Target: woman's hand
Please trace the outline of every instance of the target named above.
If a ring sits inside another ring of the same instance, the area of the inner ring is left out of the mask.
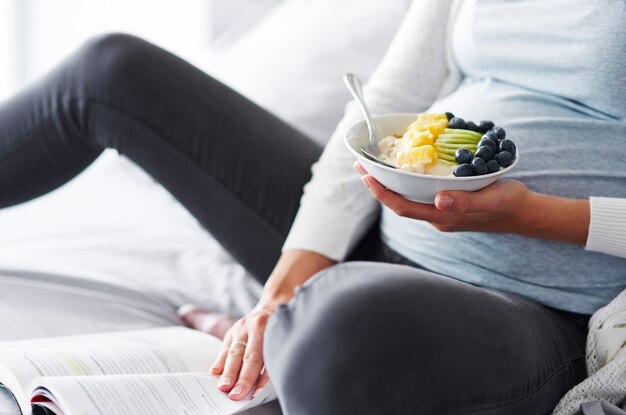
[[[263,352],[263,341],[265,329],[269,319],[274,313],[279,304],[287,303],[293,296],[295,288],[303,283],[316,273],[334,264],[333,260],[315,252],[292,249],[284,251],[265,285],[262,297],[257,306],[249,313],[238,321],[226,332],[222,349],[210,372],[215,375],[221,375],[218,384],[220,390],[229,394],[230,399],[241,400],[254,388],[252,398],[256,396],[269,380],[268,374],[264,367]]]
[[[361,179],[375,198],[400,216],[428,222],[442,232],[466,231],[515,233],[529,237],[581,244],[585,244],[589,225],[589,200],[568,199],[530,192],[522,182],[514,180],[500,180],[485,188],[476,192],[454,191],[444,191],[437,194],[434,205],[412,202],[386,188],[364,170],[357,162],[355,166],[362,175]]]
[[[218,386],[221,391],[228,393],[230,398],[234,400],[241,400],[254,388],[253,398],[267,383],[270,378],[264,369],[263,352],[263,340],[265,328],[269,317],[275,312],[276,304],[269,304],[262,306],[258,306],[248,314],[236,322],[226,333],[220,354],[211,368],[211,373],[215,375],[221,375],[218,382]]]

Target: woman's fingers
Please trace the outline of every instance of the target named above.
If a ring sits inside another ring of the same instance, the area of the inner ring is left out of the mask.
[[[436,202],[441,199],[449,198],[450,203],[442,208],[461,213],[492,212],[501,213],[499,212],[513,213],[520,208],[524,210],[529,192],[525,185],[520,181],[508,179],[501,179],[483,189],[474,192],[452,191],[446,191],[438,194]]]
[[[267,322],[273,311],[274,307],[255,310],[237,322],[226,334],[222,349],[210,372],[216,375],[221,374],[217,384],[220,391],[228,393],[230,398],[234,400],[241,400],[247,396],[259,382],[260,377],[262,376],[264,364],[263,359],[263,336]],[[260,384],[265,385],[267,380]]]
[[[247,344],[247,335],[243,333],[238,336],[233,334],[233,337],[228,350],[223,372],[218,382],[219,389],[224,392],[230,392],[239,377],[239,374],[243,364],[243,358]]]
[[[354,168],[362,174],[360,175],[364,175],[368,174],[367,172],[359,162],[357,162],[359,161],[355,162],[353,166],[356,167]]]
[[[375,198],[400,216],[429,222],[437,229],[444,232],[469,231],[498,232],[506,232],[521,233],[525,228],[525,218],[532,200],[531,193],[522,182],[515,180],[500,180],[480,190],[472,192],[462,191],[443,191],[437,194],[433,204],[428,204],[413,202],[386,188],[373,177],[366,172],[360,164],[355,163],[355,168],[362,174],[361,180]]]
[[[220,352],[216,360],[212,366],[210,372],[215,375],[219,375],[223,373],[224,368],[225,364],[228,354],[228,352],[232,338],[231,331],[228,331],[225,336]]]
[[[256,385],[255,390],[252,395],[252,398],[255,398],[262,390],[267,384],[269,381],[269,376],[265,368],[263,368],[262,371],[261,375]]]
[[[257,382],[263,368],[263,355],[262,351],[263,343],[263,330],[258,330],[250,335],[243,357],[243,362],[237,382],[229,394],[229,397],[235,400],[243,399],[252,389]]]

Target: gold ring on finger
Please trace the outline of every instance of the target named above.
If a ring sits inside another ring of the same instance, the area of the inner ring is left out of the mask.
[[[240,341],[235,341],[231,343],[231,347],[236,346],[240,346],[244,348],[246,348],[247,344],[247,342],[239,340]]]
[[[234,356],[243,355],[247,345],[248,344],[244,341],[235,341],[231,343],[230,347],[229,354]]]

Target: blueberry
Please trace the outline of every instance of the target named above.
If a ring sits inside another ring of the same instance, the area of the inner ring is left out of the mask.
[[[476,174],[475,167],[471,164],[469,164],[465,163],[467,164],[462,164],[455,168],[452,174],[456,177],[462,177],[475,176]]]
[[[498,137],[492,132],[487,132],[481,137],[481,141],[483,139],[487,139],[492,141],[495,143],[499,142],[498,141]]]
[[[489,147],[483,146],[484,147],[479,147],[477,151],[476,152],[475,157],[477,157],[481,158],[485,161],[487,161],[491,160],[493,156],[493,152]]]
[[[492,159],[486,163],[488,170],[488,174],[496,172],[500,170],[500,166],[497,161]]]
[[[501,127],[494,127],[489,131],[495,134],[498,138],[500,140],[504,139],[506,137],[506,133],[504,129]]]
[[[470,121],[469,121],[467,122],[466,123],[466,129],[469,130],[474,131],[478,131],[478,127],[474,122]]]
[[[446,117],[447,116],[449,122],[453,117],[454,119],[454,114],[450,112],[445,112]]]
[[[498,146],[495,141],[493,141],[490,139],[482,138],[478,143],[478,148],[485,146],[490,148],[493,154],[497,153]]]
[[[473,154],[469,149],[463,148],[459,148],[461,149],[457,149],[455,153],[455,157],[456,161],[460,164],[465,164],[470,163],[473,158]]]
[[[502,151],[497,154],[496,153],[495,159],[498,163],[500,166],[505,167],[505,168],[509,166],[513,163],[514,159],[513,155],[510,152],[506,151]]]
[[[462,118],[454,117],[449,121],[448,126],[448,128],[455,129],[466,129],[466,123]]]
[[[510,153],[514,158],[516,154],[516,147],[513,141],[509,139],[503,139],[499,144],[499,150],[502,151],[506,151]]]
[[[482,158],[477,157],[473,159],[471,163],[474,167],[477,176],[478,175],[483,175],[488,173],[488,169],[487,164]]]
[[[478,125],[478,129],[476,131],[484,134],[485,133],[494,127],[494,123],[491,121],[485,120],[481,120]]]

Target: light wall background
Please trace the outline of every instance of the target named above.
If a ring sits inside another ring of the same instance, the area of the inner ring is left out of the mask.
[[[267,9],[282,0],[0,0],[0,101],[8,97],[33,80],[41,76],[92,36],[113,32],[123,32],[137,35],[171,51],[193,63],[200,65],[205,62],[211,46],[217,44],[219,40],[258,20]]]

